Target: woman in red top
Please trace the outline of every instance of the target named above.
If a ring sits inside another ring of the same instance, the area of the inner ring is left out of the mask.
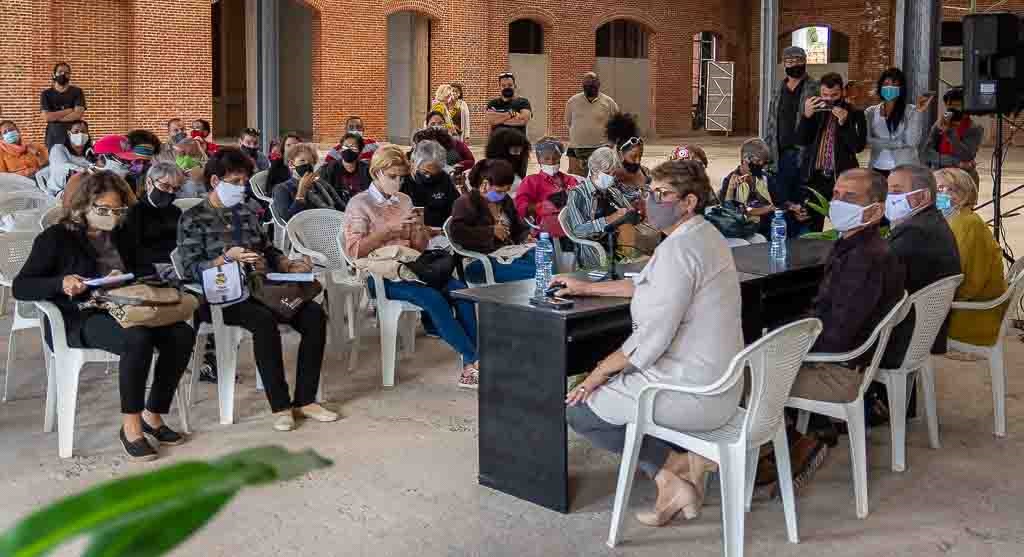
[[[515,206],[520,217],[532,219],[542,230],[549,233],[552,238],[563,238],[565,234],[558,221],[558,215],[568,201],[568,191],[576,187],[579,182],[578,177],[561,172],[560,168],[564,147],[558,139],[550,137],[540,139],[534,149],[540,169],[538,173],[526,177],[521,183],[515,197]]]

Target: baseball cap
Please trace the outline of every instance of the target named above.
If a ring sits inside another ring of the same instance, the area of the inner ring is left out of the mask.
[[[134,152],[126,136],[118,135],[107,135],[94,143],[93,148],[93,152],[98,155],[112,155],[124,160],[134,160],[148,158]]]

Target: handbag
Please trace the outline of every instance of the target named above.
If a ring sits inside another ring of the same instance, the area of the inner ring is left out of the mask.
[[[412,271],[420,281],[433,288],[444,291],[456,268],[457,261],[454,255],[446,250],[426,250],[414,261],[401,264]]]
[[[305,304],[315,299],[323,291],[323,287],[318,281],[306,282],[284,282],[268,280],[263,273],[252,273],[249,278],[252,297],[273,312],[276,316],[285,321],[290,321]]]
[[[204,297],[209,304],[228,306],[242,302],[249,298],[250,294],[246,279],[240,263],[233,262],[207,269],[202,272],[202,282]]]
[[[139,327],[161,327],[191,319],[199,304],[197,298],[161,281],[148,281],[110,289],[100,289],[93,291],[91,298],[81,307],[105,310],[115,319],[122,328]]]
[[[758,232],[758,224],[750,220],[741,212],[732,207],[727,204],[723,204],[706,208],[704,218],[712,224],[727,238],[748,238]]]

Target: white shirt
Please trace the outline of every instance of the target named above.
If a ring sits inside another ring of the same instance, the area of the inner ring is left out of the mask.
[[[875,116],[870,123],[875,136],[882,137],[892,137],[887,121],[882,110],[875,111]],[[881,148],[878,152],[877,157],[874,163],[874,168],[881,170],[893,170],[896,166],[896,162],[891,150]]]

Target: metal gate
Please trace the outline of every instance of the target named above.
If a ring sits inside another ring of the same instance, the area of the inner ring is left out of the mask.
[[[708,61],[706,66],[708,74],[706,99],[707,104],[705,130],[710,131],[718,131],[731,132],[733,128],[734,95],[733,91],[734,83],[734,62]]]

